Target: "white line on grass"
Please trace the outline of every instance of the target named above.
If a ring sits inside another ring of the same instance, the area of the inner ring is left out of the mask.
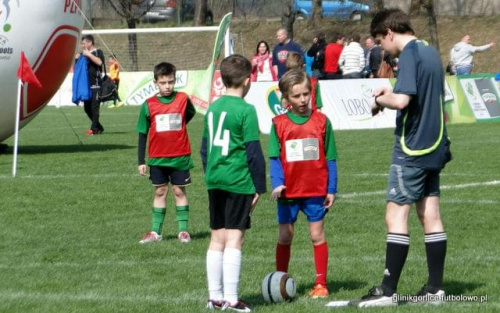
[[[70,174],[42,175],[21,175],[17,176],[17,179],[38,179],[42,180],[55,179],[64,179],[68,178],[70,179],[93,178],[110,178],[133,177],[139,177],[139,175],[135,173],[125,174],[121,174],[116,173],[112,174]],[[0,175],[0,179],[12,179],[12,175]]]
[[[495,181],[483,182],[477,182],[465,184],[453,185],[446,185],[439,187],[443,190],[448,190],[459,189],[479,187],[488,186],[493,186],[500,185],[500,181],[498,180],[493,180]],[[343,194],[339,194],[339,199],[346,198],[351,198],[369,196],[384,194],[386,193],[386,190],[378,190],[380,191],[362,192],[358,192]]]
[[[174,304],[192,303],[193,299],[197,299],[198,294],[188,293],[171,297],[161,293],[158,293],[159,296],[154,296],[150,295],[144,296],[107,296],[97,292],[75,293],[53,292],[42,293],[40,292],[14,291],[0,291],[0,299],[26,299],[39,300],[62,301],[89,301],[112,302],[138,302]]]

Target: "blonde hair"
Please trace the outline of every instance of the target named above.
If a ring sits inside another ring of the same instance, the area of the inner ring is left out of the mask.
[[[306,82],[307,87],[311,92],[311,84],[309,79],[306,73],[303,69],[293,69],[286,72],[281,78],[278,85],[283,99],[288,99],[289,94],[293,86]]]
[[[287,71],[294,69],[303,69],[304,67],[304,60],[301,54],[298,53],[293,51],[289,51],[287,55],[286,63],[286,67]]]

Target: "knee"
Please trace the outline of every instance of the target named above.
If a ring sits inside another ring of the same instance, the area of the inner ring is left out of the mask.
[[[176,186],[172,186],[172,191],[174,195],[174,197],[180,199],[186,197],[185,190],[185,188],[183,187]]]
[[[166,196],[168,188],[167,186],[159,186],[161,187],[157,187],[155,191],[155,197],[158,198],[164,198]]]

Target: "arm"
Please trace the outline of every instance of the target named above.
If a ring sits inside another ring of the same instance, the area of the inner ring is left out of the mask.
[[[376,90],[374,94],[374,100],[371,107],[373,116],[377,114],[385,108],[393,109],[397,110],[401,110],[407,107],[411,99],[411,95],[401,94],[396,94],[392,92],[391,88],[385,87]]]
[[[271,184],[272,190],[271,199],[276,200],[282,196],[282,191],[286,189],[286,186],[284,180],[284,174],[282,165],[280,159],[276,157],[270,157],[270,164]]]
[[[145,155],[147,139],[147,135],[142,133],[139,133],[138,142],[138,171],[140,175],[146,175],[147,170],[146,172]]]
[[[337,192],[337,168],[336,163],[337,155],[335,139],[333,128],[328,118],[326,122],[325,139],[325,156],[327,161],[328,173],[327,191],[327,195],[325,199],[324,205],[326,209],[330,208],[335,202],[335,195]]]
[[[99,66],[101,66],[103,62],[102,62],[101,58],[91,53],[89,50],[86,49],[82,52],[84,56],[85,56],[91,61],[95,64]]]
[[[479,51],[483,51],[488,50],[494,46],[495,44],[492,40],[490,43],[482,46],[472,46],[473,53],[474,52]]]
[[[256,190],[256,194],[261,194],[266,192],[266,181],[265,166],[265,162],[261,146],[259,141],[250,141],[245,144],[247,158],[247,162],[249,167],[250,174]]]
[[[203,167],[203,171],[205,172],[206,171],[207,159],[207,139],[206,137],[202,137],[200,152],[201,159]]]
[[[188,97],[188,100],[185,115],[186,120],[186,124],[190,122],[195,115],[196,114],[196,110],[193,104],[192,103]]]

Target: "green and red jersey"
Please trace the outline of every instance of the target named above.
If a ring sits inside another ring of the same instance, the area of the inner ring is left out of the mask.
[[[195,115],[195,109],[186,94],[181,92],[174,92],[171,96],[163,97],[158,94],[150,98],[142,104],[137,126],[138,133],[144,134],[148,135],[148,165],[153,166],[162,166],[171,167],[181,170],[187,170],[193,167],[191,156],[191,149],[186,127],[187,122]]]
[[[327,161],[336,160],[337,156],[336,148],[333,130],[331,124],[326,116],[320,112],[313,110],[309,116],[298,116],[290,112],[274,117],[269,142],[269,158],[279,158],[283,167],[285,189],[283,196],[285,198],[294,198],[324,196],[327,194],[328,176],[328,170]]]

